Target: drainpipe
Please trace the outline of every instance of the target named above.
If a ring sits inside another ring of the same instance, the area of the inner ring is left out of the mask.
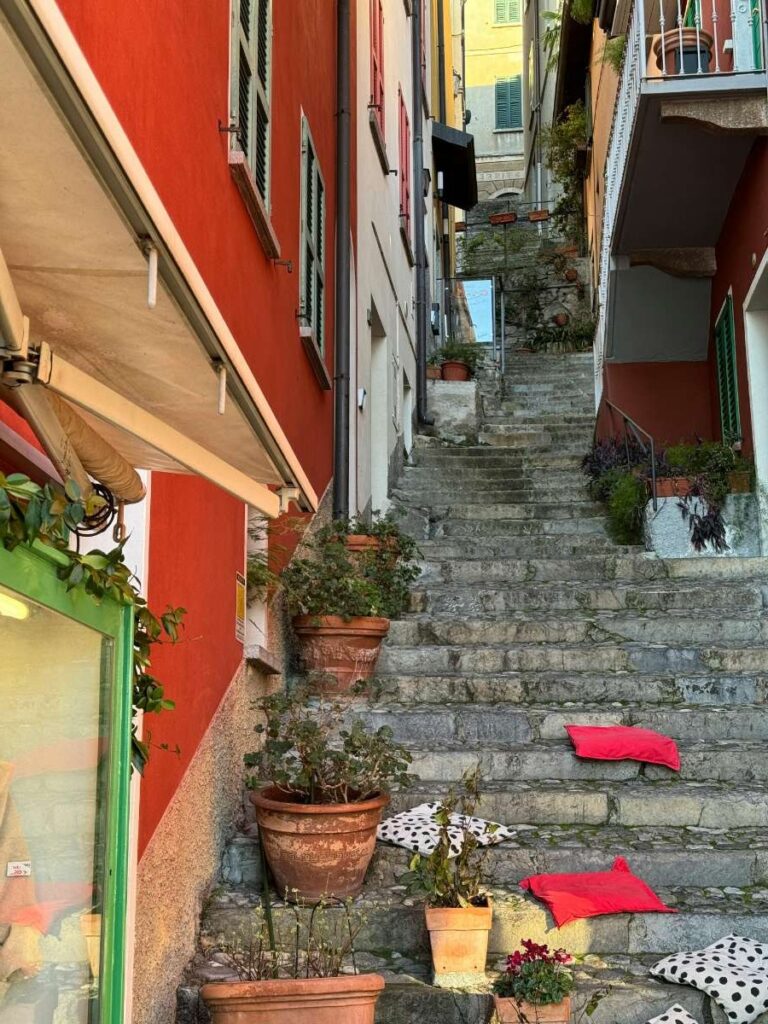
[[[416,352],[417,358],[416,381],[416,403],[417,421],[419,425],[430,425],[434,422],[427,411],[426,363],[427,357],[427,311],[426,252],[423,209],[424,199],[424,156],[422,82],[421,54],[422,50],[422,36],[425,30],[421,17],[422,7],[419,0],[413,5],[412,18],[412,69],[413,91],[412,119],[413,127],[413,165],[415,169],[414,222],[414,250],[416,281]]]
[[[349,517],[349,468],[350,456],[349,433],[350,425],[349,402],[350,350],[350,184],[351,146],[350,41],[350,0],[337,0],[337,78],[336,173],[335,315],[334,381],[335,385],[333,483],[333,514],[336,519]]]
[[[450,271],[450,254],[448,233],[446,227],[448,216],[447,204],[441,200],[439,210],[440,210],[442,247],[443,303],[443,315],[447,318],[450,329],[451,292]],[[445,50],[444,0],[437,0],[438,40],[439,112],[439,119],[441,123],[446,124],[446,96],[445,75],[446,71]]]

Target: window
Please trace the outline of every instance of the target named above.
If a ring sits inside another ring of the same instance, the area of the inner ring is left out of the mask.
[[[495,0],[495,24],[519,24],[521,21],[521,4],[520,0]]]
[[[233,0],[231,109],[236,119],[237,129],[236,138],[246,157],[258,191],[266,206],[269,200],[270,146],[271,0]]]
[[[411,214],[411,144],[410,125],[406,106],[401,87],[399,93],[399,209],[402,226],[408,239],[410,240]]]
[[[521,74],[512,78],[504,79],[498,79],[495,86],[496,130],[510,131],[522,129],[522,89]]]
[[[741,439],[741,431],[738,394],[738,381],[735,345],[735,331],[732,296],[729,294],[715,326],[715,352],[720,404],[722,435],[724,443],[731,444]]]
[[[383,138],[385,130],[384,84],[383,51],[383,7],[382,0],[371,0],[370,16],[371,30],[371,94],[370,105]]]
[[[306,326],[311,328],[315,344],[322,354],[324,350],[325,318],[324,314],[325,208],[325,189],[307,119],[302,118],[301,222],[300,301],[300,315]]]

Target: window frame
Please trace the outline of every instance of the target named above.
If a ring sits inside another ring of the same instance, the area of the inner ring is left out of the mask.
[[[301,113],[301,141],[300,156],[301,164],[299,256],[299,316],[305,330],[309,330],[314,347],[321,356],[325,355],[326,304],[327,300],[326,289],[327,227],[326,201],[327,191],[318,155],[307,116]],[[311,172],[313,180],[312,193],[312,227],[308,227],[308,158],[311,151],[313,158]],[[306,306],[306,294],[308,267],[308,248],[312,259],[312,307],[308,316]],[[322,292],[321,302],[317,301],[318,283]],[[320,198],[319,208],[315,205],[319,194]]]
[[[231,134],[231,147],[243,152],[254,186],[268,214],[271,208],[272,78],[273,0],[232,0],[231,9],[230,102],[230,123],[236,126],[236,131]],[[240,98],[241,54],[246,56],[249,75],[248,114],[244,146]],[[259,31],[261,11],[266,11],[265,37],[264,42],[266,67],[263,81],[259,72]],[[260,159],[262,155],[259,143],[258,113],[260,104],[266,119],[263,147],[263,192],[260,182]],[[246,4],[250,12],[250,39],[242,23],[241,16]]]
[[[729,292],[715,322],[714,333],[714,345],[715,367],[717,378],[722,440],[726,444],[732,444],[742,440],[742,429],[740,413],[738,367],[736,348],[735,318],[732,292]]]
[[[522,72],[515,75],[495,79],[494,104],[495,125],[494,132],[517,132],[523,130],[523,91]],[[506,102],[510,125],[499,125],[499,90],[500,86],[506,86],[508,91]],[[513,110],[511,88],[515,82],[517,84],[518,98],[519,124],[512,124],[512,114]]]
[[[410,243],[411,238],[412,218],[412,203],[413,185],[412,180],[411,131],[410,120],[402,86],[398,86],[398,111],[399,163],[398,172],[400,225]]]

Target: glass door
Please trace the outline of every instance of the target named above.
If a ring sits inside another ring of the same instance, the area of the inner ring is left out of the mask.
[[[0,878],[0,1024],[118,1024],[122,1019],[123,985],[123,929],[126,881],[130,719],[131,609],[66,590],[56,576],[56,556],[42,549],[16,548],[12,553],[0,548]]]

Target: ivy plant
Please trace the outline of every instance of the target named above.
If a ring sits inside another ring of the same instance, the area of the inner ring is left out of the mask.
[[[64,555],[67,560],[56,571],[68,590],[80,589],[98,602],[105,598],[132,605],[134,610],[132,710],[153,713],[174,709],[176,703],[165,697],[163,684],[151,673],[151,653],[154,645],[163,642],[177,643],[186,612],[185,608],[169,606],[159,617],[149,609],[138,588],[139,582],[125,563],[123,541],[108,551],[94,550],[83,555],[69,546],[72,532],[104,503],[96,493],[85,497],[76,482],[70,480],[62,487],[52,484],[39,485],[22,474],[0,474],[0,543],[9,551],[20,545],[32,546],[36,541],[49,545]],[[151,736],[146,742],[138,737],[135,722],[132,728],[132,760],[134,768],[142,772],[149,758]]]

